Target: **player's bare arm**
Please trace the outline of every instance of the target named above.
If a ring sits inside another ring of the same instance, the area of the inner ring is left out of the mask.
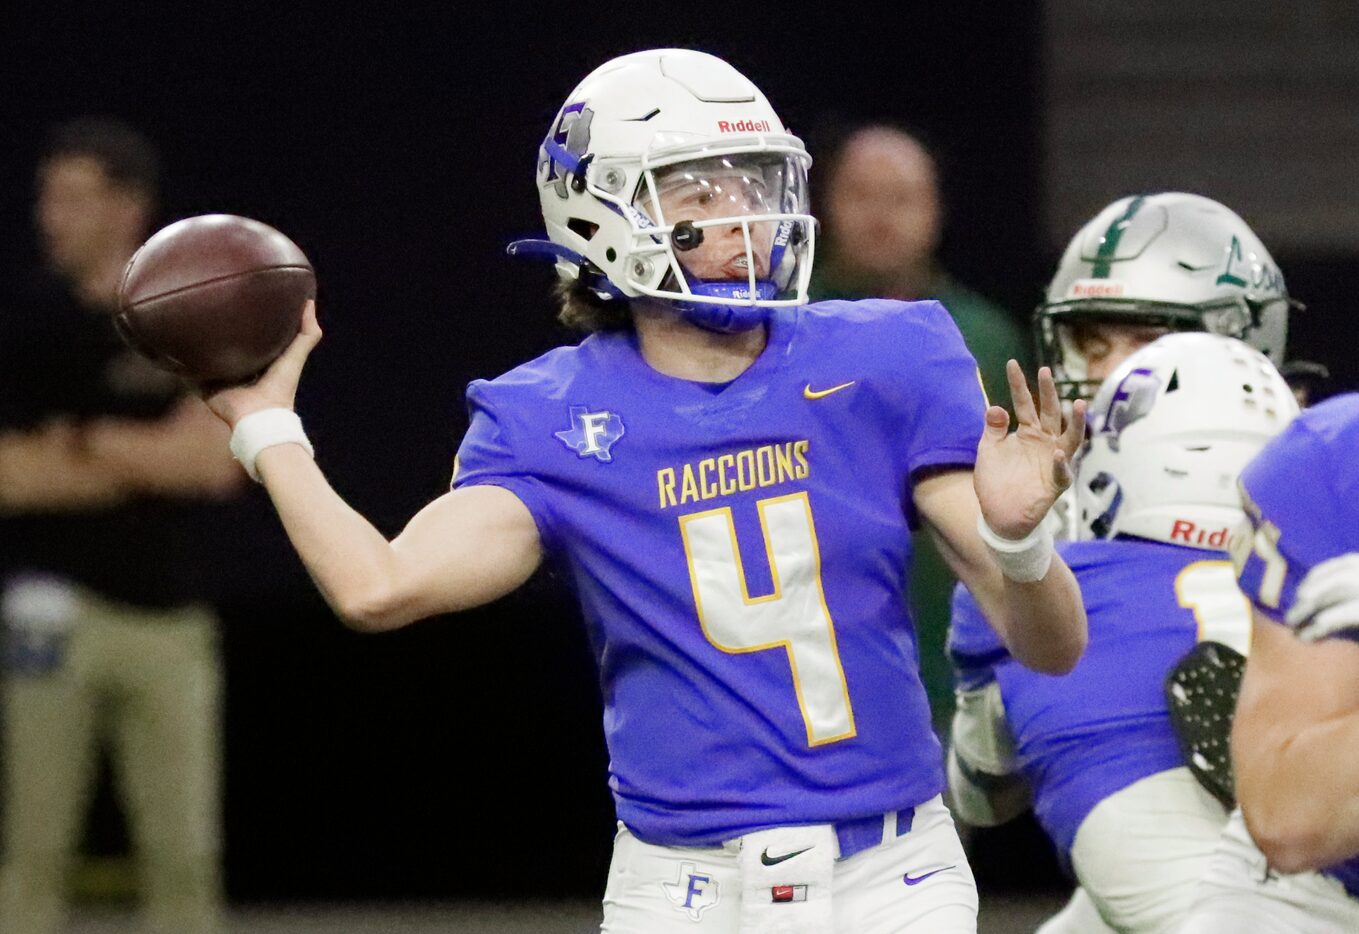
[[[255,464],[292,543],[327,602],[347,626],[366,631],[387,631],[433,615],[477,606],[509,593],[525,581],[541,561],[541,547],[535,523],[527,508],[510,492],[494,487],[474,487],[448,492],[419,512],[396,539],[389,541],[334,491],[307,451],[293,443],[266,448]],[[322,335],[310,302],[298,338],[257,383],[215,393],[206,399],[210,408],[232,427],[248,414],[272,408],[292,408],[302,365]]]
[[[1237,795],[1252,836],[1275,868],[1286,873],[1318,869],[1338,863],[1359,851],[1359,799],[1353,792],[1359,785],[1359,644],[1343,639],[1327,639],[1310,645],[1256,611],[1251,650],[1233,725],[1232,747]]]
[[[1079,589],[1067,565],[1055,554],[1045,576],[1034,582],[1018,582],[1004,575],[977,531],[977,516],[982,515],[992,530],[1005,539],[1022,540],[1037,528],[1056,498],[1071,482],[1070,463],[1081,441],[1084,422],[1084,402],[1077,402],[1070,423],[1063,425],[1058,395],[1048,368],[1039,369],[1039,399],[1036,405],[1017,363],[1012,360],[1007,369],[1019,429],[1009,433],[1009,414],[999,406],[989,407],[975,470],[937,473],[916,482],[914,499],[952,570],[974,595],[1014,657],[1028,668],[1047,673],[1063,673],[1075,666],[1086,644],[1086,620]]]

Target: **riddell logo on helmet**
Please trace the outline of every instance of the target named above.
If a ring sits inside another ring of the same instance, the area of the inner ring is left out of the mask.
[[[1227,547],[1230,530],[1226,527],[1211,532],[1198,526],[1190,520],[1176,519],[1173,524],[1170,536],[1171,542],[1179,542],[1189,545],[1201,546],[1217,549],[1222,549]]]
[[[725,121],[718,121],[718,131],[724,133],[743,132],[773,132],[770,121],[748,120],[740,120],[735,122]]]
[[[1124,283],[1097,279],[1085,279],[1075,281],[1068,290],[1068,298],[1086,298],[1119,297],[1124,294]]]

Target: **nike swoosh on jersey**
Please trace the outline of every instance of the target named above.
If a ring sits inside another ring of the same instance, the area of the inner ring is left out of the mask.
[[[773,866],[808,851],[815,847],[808,847],[803,849],[791,852],[781,856],[775,857],[769,856],[767,847],[763,852],[760,857],[762,864],[766,866]]]
[[[910,887],[920,883],[934,875],[951,869],[956,868],[956,864],[933,870],[914,877],[907,873],[903,875],[903,882]]]
[[[851,381],[822,390],[813,390],[809,383],[804,386],[804,398],[811,400],[819,399],[825,397],[854,385],[858,381]]]

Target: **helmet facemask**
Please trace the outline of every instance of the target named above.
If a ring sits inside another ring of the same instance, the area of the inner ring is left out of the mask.
[[[1106,299],[1097,301],[1081,300],[1048,304],[1040,307],[1035,317],[1040,359],[1050,366],[1059,395],[1065,401],[1093,398],[1103,379],[1130,353],[1169,333],[1204,331],[1242,339],[1250,328],[1251,318],[1244,302],[1238,300],[1216,303],[1210,307]],[[1102,362],[1102,371],[1092,374],[1092,363],[1098,366]]]
[[[644,168],[631,210],[622,215],[632,224],[624,267],[625,290],[670,303],[687,321],[710,330],[726,332],[746,330],[765,321],[771,308],[805,303],[815,239],[815,222],[807,210],[806,162],[796,154],[779,152],[745,152],[678,160]]]

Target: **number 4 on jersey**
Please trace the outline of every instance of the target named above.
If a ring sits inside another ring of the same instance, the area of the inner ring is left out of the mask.
[[[729,506],[679,517],[699,622],[708,641],[722,651],[733,654],[781,649],[786,650],[809,747],[854,737],[855,729],[847,685],[838,653],[833,620],[826,605],[822,585],[819,550],[808,495],[803,492],[757,502],[774,587],[771,594],[750,598]]]

